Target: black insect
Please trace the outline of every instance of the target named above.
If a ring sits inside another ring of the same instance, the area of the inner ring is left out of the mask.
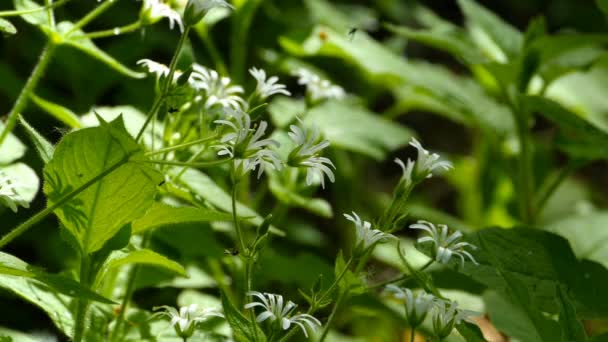
[[[348,33],[349,41],[351,41],[352,42],[355,37],[356,33],[358,30],[358,28],[356,27],[354,27],[350,29]]]
[[[171,114],[175,113],[179,111],[178,109],[174,107],[170,107],[168,110],[169,113]]]
[[[234,248],[229,248],[231,249],[225,249],[224,254],[233,256],[237,256],[239,255],[239,251],[238,250]]]

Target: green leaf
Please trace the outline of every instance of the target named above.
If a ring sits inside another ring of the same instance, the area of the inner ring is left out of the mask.
[[[81,128],[82,126],[79,119],[76,114],[69,109],[65,107],[55,103],[46,100],[39,97],[34,94],[30,94],[30,98],[35,104],[58,120],[62,122],[68,126],[72,128]]]
[[[465,321],[460,324],[456,325],[456,328],[460,334],[464,337],[467,342],[484,342],[486,341],[481,331],[477,325],[470,323]]]
[[[197,195],[200,196],[211,204],[222,210],[228,212],[232,212],[231,195],[214,182],[210,177],[198,170],[192,169],[187,169],[180,178],[181,183]],[[237,212],[240,217],[252,217],[250,221],[254,226],[259,226],[265,219],[252,209],[237,201]],[[280,236],[285,236],[284,232],[271,225],[270,231]],[[182,169],[175,168],[168,170],[174,177]]]
[[[608,268],[608,230],[605,228],[608,227],[608,211],[600,211],[586,214],[576,215],[551,223],[545,227],[546,230],[562,236],[568,240],[574,252],[578,258],[585,258],[599,263]]]
[[[222,303],[224,314],[233,331],[233,336],[236,342],[262,342],[267,340],[264,333],[255,322],[252,322],[245,317],[232,303],[228,297],[224,294],[222,294]]]
[[[560,308],[559,317],[559,322],[562,329],[563,335],[565,341],[583,341],[587,339],[587,337],[583,326],[577,318],[576,312],[574,307],[568,296],[567,292],[568,291],[561,287],[557,287],[557,299]]]
[[[379,117],[364,107],[340,101],[327,101],[309,111],[304,120],[304,124],[317,126],[325,138],[330,141],[332,146],[364,154],[379,160],[385,159],[388,153],[406,145],[414,134],[410,130],[393,122]]]
[[[13,24],[9,21],[5,19],[1,18],[0,19],[0,32],[1,32],[6,35],[16,34],[17,32],[17,30]]]
[[[146,74],[145,73],[137,72],[125,66],[102,50],[95,45],[91,39],[84,37],[84,31],[78,30],[69,35],[69,37],[64,37],[65,40],[62,43],[75,48],[102,62],[118,72],[126,76],[138,79],[145,78]],[[74,24],[70,22],[65,21],[57,24],[57,31],[62,34],[65,34],[73,28]]]
[[[459,0],[458,3],[465,17],[468,30],[472,38],[478,45],[480,49],[497,61],[504,62],[506,57],[512,58],[518,55],[522,47],[523,38],[521,33],[514,27],[500,18],[495,14],[478,4],[473,0]]]
[[[128,252],[116,251],[112,253],[103,267],[100,278],[103,279],[103,275],[112,270],[125,265],[135,264],[144,265],[148,265],[162,268],[184,277],[187,277],[187,271],[178,263],[169,259],[166,257],[148,249],[142,249]]]
[[[532,301],[540,310],[555,314],[559,312],[559,307],[555,301],[557,286],[567,286],[570,297],[580,318],[598,318],[608,316],[608,303],[605,299],[605,293],[600,284],[608,278],[608,271],[600,265],[586,260],[581,261],[577,260],[566,240],[557,235],[536,229],[522,228],[505,229],[489,228],[468,236],[467,241],[480,248],[472,252],[479,264],[466,263],[463,269],[458,261],[452,261],[458,270],[494,290],[510,296],[516,295],[522,298],[525,289],[529,298],[520,302]]]
[[[608,0],[595,0],[596,4],[601,11],[606,15],[608,15]]]
[[[44,190],[49,199],[48,206],[52,205],[59,199],[111,168],[116,168],[103,178],[86,189],[55,211],[65,227],[74,237],[79,244],[82,252],[89,254],[98,250],[126,224],[142,216],[153,203],[157,185],[162,179],[161,175],[152,168],[137,161],[143,157],[143,153],[138,145],[126,131],[122,119],[120,118],[110,123],[98,127],[82,129],[66,135],[57,146],[54,156],[44,169],[45,183]]]
[[[2,144],[0,146],[0,165],[8,164],[20,158],[24,155],[26,150],[26,146],[18,139],[11,133],[9,133]],[[2,121],[0,121],[0,132],[4,129],[4,125]]]
[[[16,183],[16,188],[19,195],[30,204],[32,202],[38,193],[40,181],[35,171],[27,165],[23,163],[16,163],[6,166],[1,166],[0,170]]]
[[[50,27],[49,17],[46,10],[40,10],[35,12],[21,15],[22,19],[31,24],[37,26],[45,26]],[[21,11],[38,9],[44,7],[34,1],[30,0],[13,0],[13,3],[16,10]]]
[[[333,212],[330,203],[323,199],[319,198],[311,198],[303,196],[284,186],[276,177],[270,177],[269,184],[269,189],[278,200],[288,205],[302,208],[314,214],[324,217],[329,218],[333,217]]]
[[[186,207],[173,207],[169,205],[159,203],[155,203],[144,216],[133,222],[133,233],[136,234],[149,230],[165,226],[178,224],[211,222],[224,221],[233,221],[232,214],[226,213],[204,208]]]
[[[28,136],[35,147],[40,157],[45,164],[49,162],[52,157],[54,153],[55,147],[32,127],[20,114],[19,117],[19,121],[24,128]]]
[[[271,119],[274,124],[278,127],[287,127],[288,124],[295,120],[297,116],[303,116],[306,111],[306,106],[305,102],[301,99],[295,99],[288,97],[275,97],[270,103],[267,110],[270,114]]]

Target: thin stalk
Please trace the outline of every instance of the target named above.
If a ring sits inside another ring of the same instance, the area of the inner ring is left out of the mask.
[[[67,32],[66,36],[80,29],[85,26],[114,5],[120,0],[112,0],[110,1],[106,1],[97,7],[80,20]]]
[[[45,4],[48,20],[52,28],[55,28],[55,19],[53,10],[52,6],[53,0],[45,0]]]
[[[111,29],[87,33],[81,36],[76,37],[78,38],[82,38],[95,39],[100,38],[111,37],[132,32],[142,27],[141,21],[137,21],[131,24]]]
[[[204,45],[207,49],[212,60],[219,74],[226,76],[228,72],[227,68],[216,46],[208,32],[199,33]]]
[[[53,55],[56,45],[50,41],[49,41],[43,49],[38,61],[26,83],[22,89],[11,110],[8,115],[8,118],[4,128],[0,134],[0,147],[8,135],[14,128],[17,122],[18,116],[25,107],[29,97],[34,91],[41,77],[44,73]]]
[[[85,298],[80,298],[78,302],[76,313],[75,327],[73,339],[74,342],[81,342],[84,337],[86,314],[89,303],[89,300]],[[90,269],[91,263],[88,255],[81,256],[80,281],[81,285],[89,288]]]
[[[352,264],[353,258],[351,257],[345,265],[344,269],[341,272],[336,278],[332,284],[324,293],[319,299],[317,302],[322,302],[327,296],[331,294],[335,287],[339,285],[339,283],[349,269],[350,265]]]
[[[51,3],[51,4],[39,7],[33,9],[21,10],[14,10],[0,11],[0,17],[4,17],[17,16],[34,13],[42,11],[45,11],[49,9],[53,9],[61,6],[70,1],[71,0],[60,0],[55,3]]]
[[[131,155],[129,154],[107,169],[101,172],[90,180],[71,192],[60,198],[57,202],[36,214],[29,219],[18,226],[3,237],[0,241],[0,250],[6,245],[43,219],[48,215],[94,184],[105,177],[128,161]]]
[[[205,162],[181,162],[173,161],[151,160],[144,160],[141,162],[147,163],[161,165],[186,166],[188,167],[203,168],[210,167],[219,165],[223,164],[232,160],[232,158],[222,159],[213,161]]]
[[[520,150],[518,170],[518,174],[520,189],[518,192],[519,197],[518,199],[521,219],[525,223],[530,223],[532,219],[534,210],[533,205],[534,199],[532,161],[532,152],[530,148],[529,135],[529,131],[527,127],[527,116],[522,113],[523,117],[517,118],[517,132],[520,145]]]
[[[583,162],[579,160],[572,160],[563,168],[559,172],[553,179],[550,183],[541,189],[536,206],[535,216],[534,219],[538,218],[538,217],[542,212],[546,204],[551,197],[559,187],[566,178],[583,164]]]
[[[247,36],[254,16],[260,4],[263,0],[251,0],[237,10],[237,12],[232,19],[231,54],[231,74],[237,83],[242,83],[245,72],[245,65],[247,58]]]
[[[160,149],[154,151],[148,152],[144,155],[149,156],[153,156],[159,154],[175,151],[184,148],[196,145],[210,141],[215,139],[219,136],[218,135],[214,135],[209,137],[195,140],[190,142],[184,143],[177,145]]]
[[[191,26],[186,26],[185,30],[180,37],[176,50],[172,58],[169,69],[169,73],[165,81],[161,91],[150,111],[148,112],[146,120],[140,129],[137,135],[135,140],[138,141],[142,136],[145,130],[165,99],[175,74],[177,63],[178,58],[187,38],[191,28]]]
[[[334,319],[339,307],[346,296],[346,291],[342,292],[336,301],[334,305],[326,323],[324,327],[321,335],[319,339],[319,342],[323,342],[327,336],[330,327],[333,322]]]
[[[232,206],[233,222],[234,220],[235,229],[238,241],[241,249],[240,253],[247,253],[246,248],[244,247],[246,247],[242,234],[239,222],[237,215],[236,196],[237,196],[237,188],[236,184],[235,184],[232,189],[232,194],[231,198]]]
[[[410,342],[414,342],[415,340],[415,329],[413,328],[411,328],[410,341]]]

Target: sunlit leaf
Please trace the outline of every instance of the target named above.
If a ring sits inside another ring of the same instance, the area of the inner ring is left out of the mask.
[[[76,114],[69,109],[65,107],[55,103],[48,101],[33,94],[30,94],[30,98],[35,104],[58,120],[62,122],[68,126],[72,128],[78,128],[82,127],[82,125]]]
[[[40,157],[45,164],[51,159],[54,153],[55,147],[39,133],[21,116],[19,116],[19,121],[24,128]]]
[[[133,233],[138,233],[164,226],[174,225],[188,223],[197,223],[223,221],[233,221],[232,214],[203,208],[187,207],[173,207],[168,205],[155,203],[148,211],[145,215],[133,223]]]

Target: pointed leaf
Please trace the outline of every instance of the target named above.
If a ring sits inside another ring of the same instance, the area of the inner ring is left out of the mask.
[[[22,126],[23,126],[31,141],[35,147],[40,157],[45,164],[49,162],[53,155],[55,148],[50,142],[39,133],[20,115],[19,116],[19,120]]]
[[[1,32],[6,35],[12,34],[16,34],[18,32],[17,31],[14,25],[9,21],[2,18],[0,18],[0,32]]]
[[[178,263],[169,259],[168,258],[149,249],[142,249],[128,252],[115,251],[110,257],[103,268],[102,275],[111,270],[126,265],[133,264],[146,265],[158,267],[168,270],[186,278],[187,276],[187,271]]]
[[[558,293],[557,300],[560,307],[559,322],[562,329],[563,335],[565,341],[583,341],[587,339],[586,333],[582,324],[577,318],[576,311],[566,291],[563,287],[558,287],[556,292]]]
[[[22,19],[31,24],[37,26],[45,26],[50,27],[49,17],[46,11],[42,10],[31,13],[21,15]],[[13,0],[13,2],[15,9],[20,11],[37,9],[43,7],[35,1],[29,0]]]
[[[81,128],[82,126],[79,119],[76,114],[69,109],[65,107],[55,103],[46,100],[39,97],[34,94],[30,94],[30,98],[35,104],[58,120],[62,122],[72,128]]]
[[[235,341],[240,342],[261,342],[266,341],[266,336],[256,323],[249,320],[236,308],[225,294],[222,294],[222,304],[225,317],[232,329]]]
[[[137,220],[133,224],[133,233],[136,234],[149,230],[169,225],[188,223],[197,223],[223,221],[232,221],[232,214],[226,213],[204,208],[186,207],[173,207],[169,205],[159,203],[155,203],[144,216]]]
[[[48,197],[50,206],[67,194],[91,181],[101,175],[106,175],[55,211],[63,224],[78,242],[82,251],[89,254],[98,250],[126,224],[142,216],[153,203],[157,185],[162,179],[161,175],[151,167],[136,161],[144,157],[140,147],[126,131],[122,119],[120,118],[110,123],[98,127],[82,129],[66,135],[57,146],[54,156],[45,168],[45,183],[44,190]]]

